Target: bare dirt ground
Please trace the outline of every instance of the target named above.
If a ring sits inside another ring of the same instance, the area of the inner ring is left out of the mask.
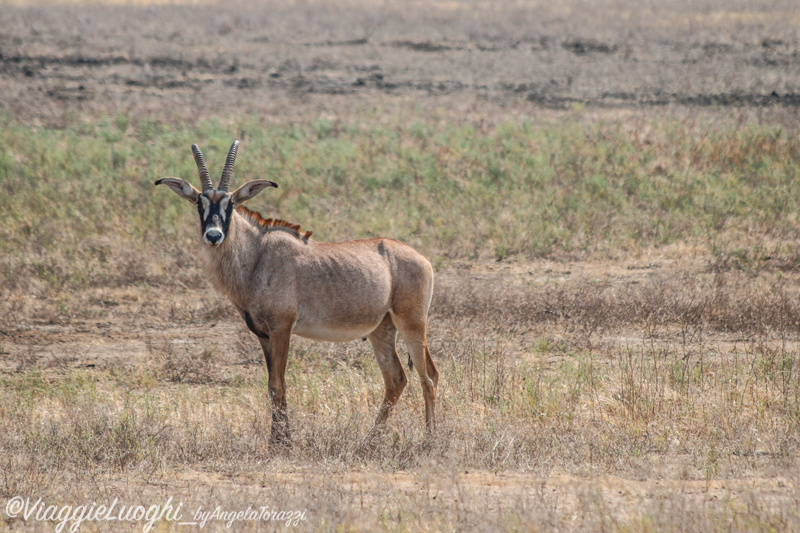
[[[235,3],[224,8],[202,5],[3,7],[0,11],[0,106],[16,114],[53,116],[65,110],[118,109],[192,114],[190,110],[255,109],[278,111],[302,105],[303,96],[345,96],[339,105],[380,97],[420,99],[445,96],[456,102],[490,101],[504,104],[525,102],[558,109],[577,103],[606,107],[682,105],[699,106],[800,106],[800,54],[797,31],[800,15],[794,2],[729,3],[668,1],[642,6],[610,1],[584,5],[573,2],[547,4],[462,2],[434,3],[344,3],[335,7],[323,1],[254,9]]]
[[[630,2],[585,3],[571,1],[548,4],[456,2],[343,3],[313,2],[253,9],[240,2],[224,8],[208,5],[152,5],[0,6],[0,109],[26,121],[54,123],[65,113],[125,112],[183,117],[253,111],[278,121],[299,109],[335,108],[341,112],[368,102],[418,102],[421,106],[444,104],[479,115],[543,108],[563,109],[575,104],[602,108],[768,106],[800,106],[800,11],[795,2],[661,2],[644,7]],[[260,473],[257,465],[232,471],[187,468],[153,481],[108,474],[91,480],[100,492],[138,497],[167,493],[205,500],[219,492],[232,499],[270,489],[340,498],[348,507],[373,506],[388,499],[469,513],[464,505],[516,509],[528,504],[542,506],[552,528],[594,527],[581,522],[581,509],[594,506],[610,518],[610,527],[645,509],[675,512],[685,502],[721,502],[736,508],[754,503],[787,510],[797,503],[796,474],[758,467],[724,479],[681,474],[643,479],[594,472],[583,476],[556,470],[536,474],[498,471],[460,472],[434,479],[422,471],[294,472],[284,463],[278,473]],[[152,365],[157,343],[210,345],[235,355],[220,361],[214,375],[243,376],[262,371],[255,343],[233,311],[209,289],[177,291],[168,298],[137,287],[88,290],[81,298],[82,315],[59,319],[54,304],[19,295],[24,323],[2,319],[0,373],[12,375],[38,365],[52,380],[72,369],[91,371]],[[484,261],[439,273],[444,283],[481,285],[575,283],[605,280],[622,286],[646,282],[653,272],[667,279],[672,271],[702,270],[704,260],[676,268],[677,251],[671,256],[599,263],[538,262],[506,264]],[[638,330],[596,335],[595,346],[642,343],[645,335]],[[531,357],[538,330],[528,327],[508,348],[520,357]],[[722,353],[737,343],[737,331],[704,338]],[[433,324],[432,343],[445,344],[447,320]],[[679,468],[680,458],[663,472]]]

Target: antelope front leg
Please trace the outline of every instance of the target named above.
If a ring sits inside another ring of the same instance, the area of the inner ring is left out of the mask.
[[[272,404],[272,425],[270,441],[271,445],[285,447],[290,445],[290,435],[286,400],[285,379],[285,373],[287,364],[290,332],[271,331],[269,338],[258,337],[265,355],[269,376],[268,383],[269,393]]]

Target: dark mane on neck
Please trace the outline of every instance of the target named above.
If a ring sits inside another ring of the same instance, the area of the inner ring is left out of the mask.
[[[312,231],[302,231],[300,225],[290,223],[283,220],[270,218],[266,219],[257,212],[251,210],[242,205],[236,206],[236,211],[243,216],[252,224],[262,230],[264,233],[277,230],[282,230],[292,235],[301,240],[306,241],[312,236]]]

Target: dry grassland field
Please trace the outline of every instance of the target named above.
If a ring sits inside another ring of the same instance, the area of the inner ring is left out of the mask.
[[[284,2],[46,2],[23,0],[0,4],[0,531],[800,531],[800,9],[796,1],[618,1]],[[384,235],[410,244],[432,261],[436,278],[427,339],[439,372],[436,432],[426,438],[421,387],[415,371],[384,432],[369,433],[383,397],[383,381],[368,342],[329,344],[293,338],[286,372],[292,448],[270,447],[271,408],[260,346],[229,301],[214,291],[202,265],[197,210],[153,180],[175,175],[199,185],[190,145],[202,146],[215,180],[233,138],[241,140],[233,186],[262,177],[280,184],[247,203],[254,211],[300,224],[322,242]]]

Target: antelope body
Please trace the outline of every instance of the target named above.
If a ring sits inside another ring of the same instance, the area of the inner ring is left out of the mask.
[[[240,204],[268,187],[278,187],[269,180],[252,180],[233,192],[228,191],[238,146],[236,140],[231,147],[218,188],[214,189],[202,154],[196,144],[192,146],[203,187],[201,192],[180,178],[163,178],[154,183],[168,185],[173,191],[196,205],[201,219],[202,246],[211,280],[215,287],[231,301],[260,342],[268,369],[273,423],[271,441],[277,444],[289,443],[289,427],[286,406],[285,373],[291,334],[324,341],[343,342],[365,337],[370,340],[385,383],[385,395],[375,423],[382,425],[408,382],[395,347],[397,331],[402,336],[421,381],[428,432],[434,428],[434,411],[438,372],[427,348],[426,331],[433,286],[433,270],[429,262],[412,248],[396,240],[382,238],[326,243],[312,241],[310,232],[301,232],[299,227],[280,220],[266,219]]]

